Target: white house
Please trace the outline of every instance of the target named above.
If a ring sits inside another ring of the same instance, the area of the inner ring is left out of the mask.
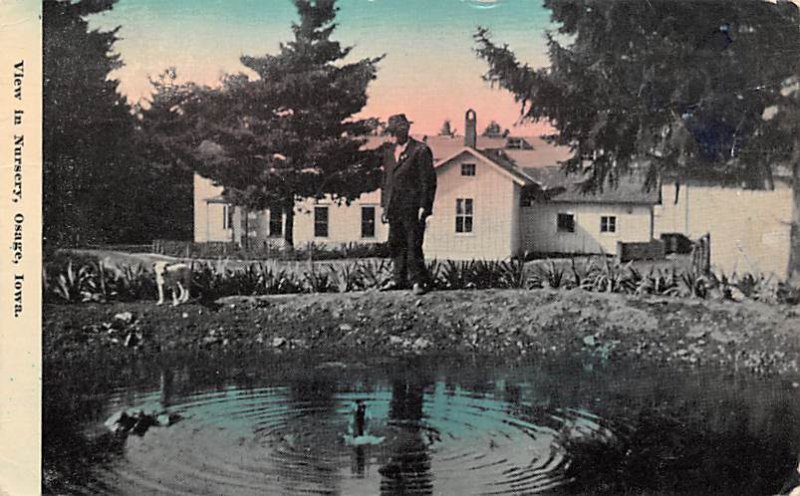
[[[546,191],[564,189],[561,193],[539,200],[534,198],[522,204],[523,245],[526,250],[542,253],[581,254],[595,253],[616,254],[618,241],[631,242],[647,242],[654,238],[654,210],[660,201],[658,189],[644,191],[642,179],[635,175],[622,177],[615,188],[605,187],[602,191],[586,194],[579,191],[577,182],[563,173],[560,167],[550,167],[524,170],[546,187]]]
[[[728,274],[733,272],[772,273],[783,276],[788,266],[792,212],[792,191],[790,182],[776,178],[774,190],[751,190],[735,187],[724,187],[715,182],[695,180],[685,181],[679,184],[665,180],[662,186],[662,203],[655,207],[655,236],[673,232],[682,233],[694,239],[707,233],[711,235],[711,265]]]
[[[325,245],[341,245],[351,243],[363,244],[385,242],[388,236],[388,226],[381,223],[382,210],[380,204],[380,190],[360,195],[357,200],[349,205],[335,202],[328,198],[320,200],[308,199],[298,203],[295,211],[294,228],[294,242],[299,246],[309,243],[313,243]]]
[[[428,220],[424,249],[427,257],[443,259],[504,259],[526,252],[571,253],[615,253],[617,241],[646,241],[653,235],[652,214],[656,196],[643,197],[640,193],[625,199],[626,194],[634,191],[633,183],[615,194],[608,192],[581,198],[564,175],[557,172],[558,162],[569,157],[567,148],[553,146],[540,137],[494,137],[478,136],[476,114],[470,110],[465,117],[465,137],[447,136],[422,137],[433,151],[438,184],[433,214]],[[326,199],[309,199],[297,203],[294,221],[294,239],[297,246],[311,243],[332,245],[385,242],[389,227],[381,223],[380,190],[363,195],[349,205]],[[268,211],[243,213],[241,209],[227,206],[222,198],[222,188],[201,177],[195,177],[195,242],[241,242],[245,232],[250,243],[281,247],[286,217]],[[536,192],[550,192],[545,201],[529,201],[530,197],[544,197]],[[377,147],[383,138],[373,138],[366,146]]]
[[[570,156],[568,148],[551,145],[541,138],[513,136],[497,137],[478,136],[475,112],[470,110],[465,116],[465,136],[440,136],[422,137],[433,150],[438,186],[432,215],[428,220],[424,249],[427,257],[443,259],[504,259],[526,252],[557,254],[616,254],[617,241],[632,242],[648,241],[664,233],[679,232],[695,238],[710,231],[712,238],[712,264],[726,271],[755,269],[783,273],[788,256],[788,223],[791,216],[790,189],[785,185],[768,192],[694,184],[684,185],[675,202],[674,184],[645,192],[637,175],[621,178],[619,186],[584,196],[574,179],[563,174],[557,164]],[[327,245],[385,242],[389,227],[381,223],[380,191],[373,191],[347,205],[328,200],[307,199],[296,204],[293,233],[296,247],[312,243]],[[195,176],[195,242],[240,242],[246,232],[249,243],[280,248],[284,245],[285,216],[267,211],[242,213],[241,209],[227,206],[222,198],[222,189],[203,178]],[[376,147],[384,140],[375,136],[365,146]]]

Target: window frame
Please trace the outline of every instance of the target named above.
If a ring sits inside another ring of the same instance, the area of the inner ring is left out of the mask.
[[[318,205],[314,207],[314,238],[330,238],[330,211],[329,206],[325,205]],[[318,212],[325,210],[325,216],[324,223],[318,218]],[[322,225],[324,225],[324,234],[320,234],[319,227]]]
[[[282,238],[284,235],[284,227],[283,212],[275,212],[271,209],[269,210],[268,233],[268,237],[273,238]],[[273,225],[276,221],[275,216],[279,220],[280,224],[280,229],[278,233],[273,232]]]
[[[600,230],[601,234],[617,234],[617,215],[605,215],[601,216],[600,225]]]
[[[556,218],[556,229],[557,233],[570,234],[575,234],[576,230],[576,225],[577,221],[575,213],[571,212],[558,212]],[[562,218],[570,218],[571,228],[562,227]]]
[[[376,226],[377,214],[377,209],[375,205],[361,205],[361,224],[361,239],[372,239],[376,238],[377,232]],[[365,210],[371,210],[372,212],[371,218],[368,222],[368,224],[365,224],[365,216],[364,214]],[[371,235],[365,235],[365,225],[371,225]]]
[[[473,235],[475,232],[475,202],[473,198],[456,198],[455,223],[455,235]]]
[[[507,136],[506,141],[504,145],[504,149],[513,150],[532,150],[533,147],[528,140],[523,137],[517,136]]]
[[[473,162],[466,162],[461,164],[461,177],[476,177],[477,173],[477,164]],[[470,170],[471,168],[471,173],[464,173]]]
[[[223,204],[223,219],[222,226],[224,231],[233,230],[234,220],[235,207],[228,204]]]

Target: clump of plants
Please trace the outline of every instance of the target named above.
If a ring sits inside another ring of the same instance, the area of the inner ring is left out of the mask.
[[[462,261],[449,260],[442,262],[434,261],[429,267],[429,272],[436,288],[441,289],[530,289],[534,287],[539,287],[538,281],[525,266],[521,260],[501,261],[486,261],[482,260]]]
[[[77,267],[70,259],[63,267],[46,267],[43,273],[43,292],[46,300],[67,303],[119,301],[132,301],[155,298],[156,290],[154,277],[140,265],[128,265],[121,267],[109,267],[101,261],[91,261]]]
[[[692,269],[652,268],[645,272],[627,264],[621,264],[604,257],[584,264],[553,260],[527,265],[522,260],[500,261],[473,260],[469,261],[429,261],[427,266],[434,289],[443,290],[487,289],[576,289],[594,292],[742,301],[746,299],[771,303],[800,304],[800,288],[764,275],[703,273]],[[360,259],[339,262],[286,264],[276,261],[257,261],[240,268],[231,268],[226,260],[193,262],[192,295],[203,300],[212,300],[223,296],[339,292],[346,292],[377,289],[391,277],[391,263],[385,259]],[[68,258],[61,263],[47,265],[44,272],[44,289],[46,301],[68,303],[147,300],[156,298],[156,290],[153,272],[141,265],[107,266],[100,261],[89,260],[79,264]]]

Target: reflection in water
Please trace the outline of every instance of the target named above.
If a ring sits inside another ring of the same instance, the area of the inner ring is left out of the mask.
[[[352,471],[354,475],[360,478],[363,478],[365,474],[366,459],[365,456],[365,448],[362,446],[354,446],[354,466]]]
[[[270,456],[273,464],[278,467],[278,478],[282,487],[282,494],[293,494],[324,488],[334,491],[338,483],[341,438],[346,422],[337,412],[342,406],[337,396],[338,384],[335,377],[331,373],[314,371],[308,375],[295,377],[291,382],[288,401],[283,409],[284,415],[282,421],[276,422],[270,430],[265,432],[264,439],[273,450]],[[269,417],[271,409],[262,407],[259,413]]]
[[[394,429],[394,436],[391,440],[392,452],[387,462],[379,471],[383,478],[381,482],[381,495],[424,494],[432,494],[432,481],[430,456],[428,452],[428,442],[423,435],[422,422],[425,384],[420,381],[402,379],[393,381],[388,425]]]
[[[356,400],[354,416],[354,427],[353,432],[356,437],[364,436],[366,433],[366,406],[363,401],[360,399]]]
[[[800,400],[792,386],[777,381],[733,380],[722,375],[697,375],[660,370],[597,368],[593,372],[572,364],[507,368],[429,361],[319,370],[314,363],[280,362],[259,357],[248,363],[238,357],[232,369],[221,363],[178,361],[160,367],[145,363],[121,370],[118,383],[106,382],[113,374],[86,368],[46,375],[44,419],[45,494],[227,494],[244,495],[316,493],[349,495],[468,494],[776,494],[796,465],[800,438]],[[175,412],[185,418],[180,423],[123,439],[109,437],[99,427],[114,412],[127,408]]]
[[[160,403],[162,408],[166,409],[171,405],[174,386],[174,374],[171,367],[164,367],[161,369],[160,380]]]
[[[352,424],[349,426],[348,433],[345,437],[346,442],[354,447],[354,461],[352,470],[352,474],[360,478],[364,478],[366,465],[366,457],[365,446],[370,444],[374,445],[383,442],[383,438],[369,435],[367,428],[367,407],[362,399],[357,399],[353,407],[353,417]]]

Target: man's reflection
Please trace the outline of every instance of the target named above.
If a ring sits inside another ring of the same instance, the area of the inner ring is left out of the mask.
[[[167,407],[171,406],[174,393],[174,371],[170,368],[162,368],[160,374],[160,385],[159,389],[160,393],[160,403],[162,407],[166,409]]]
[[[367,433],[366,428],[367,415],[366,410],[366,405],[363,400],[356,400],[353,416],[352,435],[356,438],[363,436]],[[360,445],[356,445],[355,450],[355,457],[352,469],[353,473],[359,478],[363,478],[365,474],[366,458],[364,447]]]
[[[389,424],[392,434],[387,440],[390,444],[389,460],[379,470],[382,476],[381,487],[381,495],[418,494],[432,494],[433,489],[430,457],[428,451],[429,443],[423,424],[423,407],[424,383],[419,380],[402,379],[393,382],[389,418]]]

